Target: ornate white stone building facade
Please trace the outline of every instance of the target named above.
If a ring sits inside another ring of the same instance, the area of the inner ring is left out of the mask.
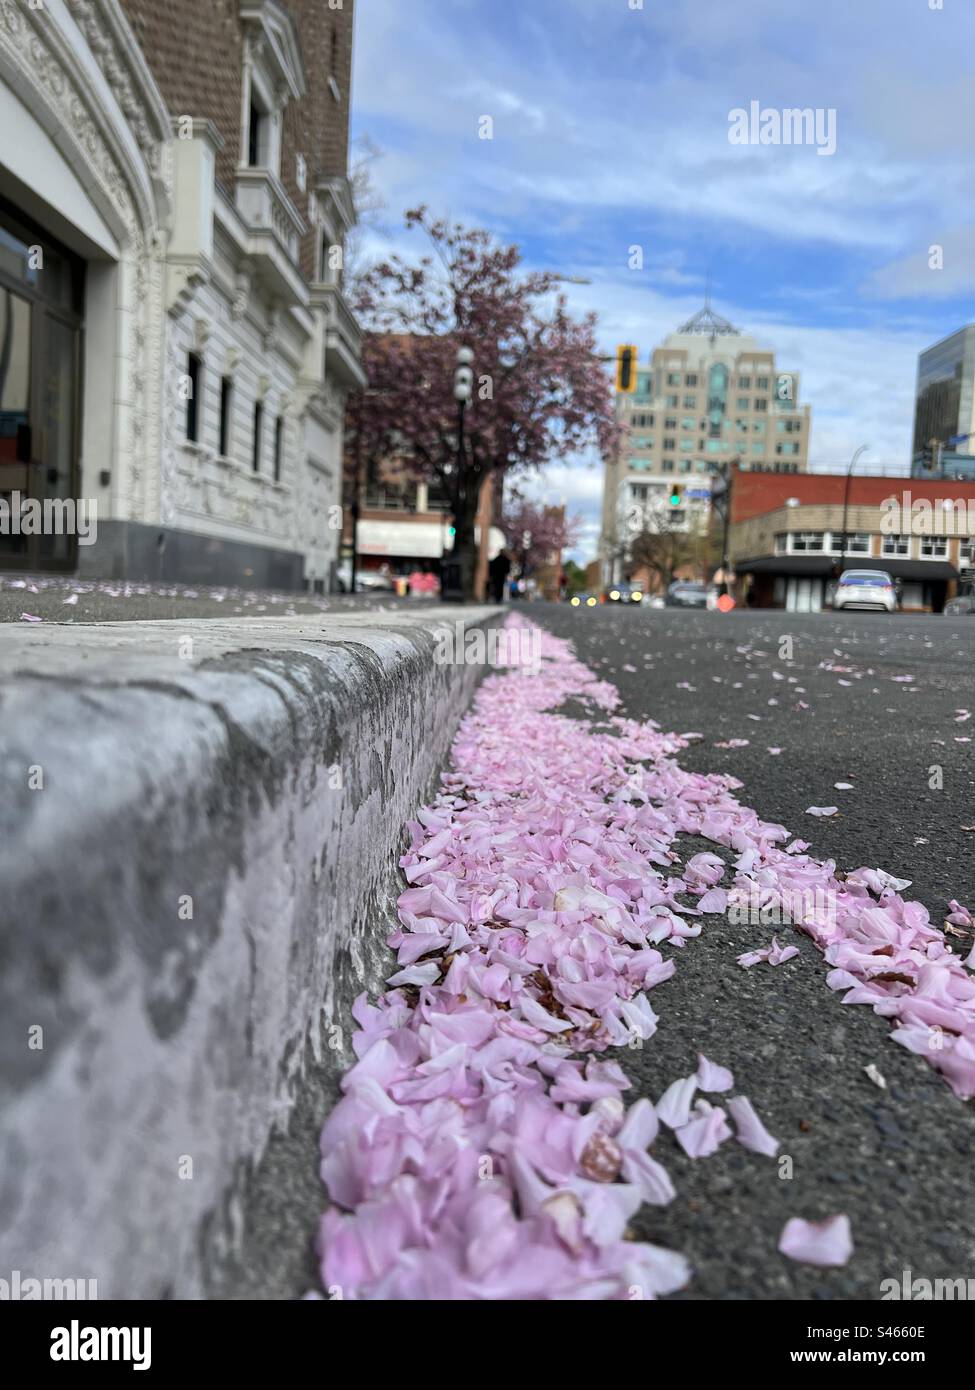
[[[301,41],[319,44],[327,14],[297,0],[218,0],[235,40],[213,80],[239,109],[239,120],[211,119],[206,91],[194,110],[192,84],[183,105],[178,73],[136,38],[140,0],[0,0],[0,496],[73,497],[98,504],[95,543],[80,546],[69,537],[0,535],[0,567],[70,570],[107,577],[328,588],[338,558],[343,414],[346,392],[362,384],[358,329],[341,292],[341,246],[354,217],[344,165],[348,123],[348,55],[337,76],[315,75],[331,94],[311,97]],[[330,141],[331,161],[313,146],[324,119],[345,129]],[[182,0],[158,0],[178,29]],[[351,2],[347,0],[341,34],[351,48]]]

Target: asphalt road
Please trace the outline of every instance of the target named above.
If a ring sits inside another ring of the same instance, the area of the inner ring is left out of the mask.
[[[412,607],[430,599],[399,599],[391,593],[327,596],[284,591],[128,581],[82,580],[69,576],[7,574],[0,574],[0,623],[36,621],[62,623],[91,623],[169,619],[203,619],[245,617],[300,616],[347,609],[350,604],[372,608],[386,608],[406,604]]]
[[[671,1173],[679,1194],[668,1208],[644,1207],[635,1222],[638,1235],[687,1253],[697,1272],[683,1299],[879,1299],[886,1278],[975,1279],[975,1215],[970,1196],[970,1170],[975,1147],[975,1102],[960,1102],[926,1062],[889,1040],[889,1023],[864,1006],[844,1006],[824,982],[828,968],[811,940],[785,926],[779,942],[799,946],[800,956],[781,966],[743,969],[735,962],[741,951],[767,943],[768,933],[715,918],[677,956],[677,974],[650,992],[660,1029],[644,1048],[620,1057],[642,1092],[655,1100],[671,1081],[695,1071],[697,1051],[728,1067],[795,1165],[792,1179],[779,1178],[777,1165],[727,1141],[711,1158],[691,1160],[668,1138],[654,1149]],[[557,635],[573,639],[579,657],[620,690],[625,716],[654,719],[665,729],[706,735],[678,759],[691,770],[729,772],[744,782],[739,799],[809,841],[811,855],[835,858],[840,868],[881,867],[914,883],[904,894],[923,900],[940,926],[950,898],[975,903],[975,833],[961,827],[975,824],[975,741],[975,710],[975,622],[929,617],[738,612],[730,614],[606,607],[584,611],[533,604],[529,614]],[[791,1215],[817,1220],[842,1211],[850,1216],[856,1253],[841,1270],[796,1264],[777,1253],[778,1236]],[[830,805],[842,809],[833,819],[813,819],[805,808]],[[888,1082],[881,1090],[863,1072],[872,1062]],[[749,739],[745,748],[715,748],[730,739]],[[715,846],[687,840],[687,854]]]

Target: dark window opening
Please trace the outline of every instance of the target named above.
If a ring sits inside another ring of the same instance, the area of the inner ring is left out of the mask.
[[[281,481],[282,462],[283,430],[283,417],[278,415],[275,422],[274,443],[274,479],[276,483]]]
[[[252,467],[254,472],[260,472],[263,423],[263,403],[259,400],[255,402],[253,421],[253,438]]]
[[[252,98],[250,105],[248,139],[248,163],[250,167],[258,167],[262,162],[263,127],[264,115]]]
[[[194,353],[188,353],[187,373],[189,388],[186,404],[186,437],[188,441],[199,442],[199,397],[202,365],[200,357]]]
[[[221,457],[229,456],[232,395],[232,380],[228,377],[223,377],[221,381],[219,441],[219,453]]]

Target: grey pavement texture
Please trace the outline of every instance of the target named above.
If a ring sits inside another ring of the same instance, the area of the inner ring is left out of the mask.
[[[286,1134],[297,1097],[307,1108],[349,1061],[349,1007],[357,992],[378,986],[387,962],[384,941],[399,885],[395,867],[406,821],[434,787],[449,741],[482,673],[479,667],[435,663],[438,624],[489,624],[493,609],[368,612],[349,608],[339,614],[197,622],[188,619],[92,625],[19,624],[0,627],[0,1248],[0,1267],[31,1277],[96,1278],[100,1297],[186,1297],[232,1287],[244,1277],[251,1196],[272,1133]],[[258,1274],[268,1293],[307,1288],[308,1238],[286,1246],[276,1229]],[[315,1170],[313,1150],[303,1149],[305,1186]]]
[[[690,1160],[667,1135],[654,1148],[676,1183],[678,1198],[667,1208],[644,1207],[633,1225],[638,1236],[686,1252],[696,1272],[682,1299],[879,1299],[886,1278],[975,1278],[975,1217],[968,1189],[975,1148],[975,1103],[959,1101],[928,1064],[889,1039],[890,1023],[863,1006],[844,1006],[825,983],[828,967],[811,940],[787,926],[778,931],[780,943],[797,945],[801,955],[780,966],[738,967],[738,954],[769,942],[771,931],[708,917],[702,935],[682,948],[661,947],[678,961],[675,975],[649,993],[661,1024],[644,1048],[619,1055],[638,1092],[656,1099],[670,1082],[695,1071],[698,1051],[735,1072],[735,1094],[746,1094],[795,1166],[792,1180],[779,1178],[776,1163],[728,1141],[710,1158]],[[925,902],[940,927],[949,898],[975,902],[975,834],[961,828],[975,823],[975,744],[974,720],[955,723],[957,709],[975,709],[975,622],[928,617],[737,612],[730,614],[601,607],[593,612],[536,604],[530,614],[557,635],[573,639],[579,657],[619,688],[625,716],[655,719],[665,729],[706,735],[677,759],[688,770],[728,772],[742,780],[741,801],[810,842],[810,854],[835,858],[841,869],[875,865],[914,882],[904,893]],[[795,1263],[776,1252],[780,1232],[791,1215],[817,1220],[841,1211],[851,1218],[855,1253],[845,1269],[820,1269]],[[804,813],[809,806],[840,805],[841,816],[817,820]],[[714,845],[685,838],[679,846],[686,856]],[[863,1072],[873,1062],[888,1082],[881,1090]],[[749,739],[748,747],[721,750],[712,745],[735,738]],[[943,790],[928,787],[933,765],[943,768]],[[793,661],[778,657],[781,638],[792,638]],[[853,673],[825,670],[823,663],[855,667]],[[853,791],[836,791],[834,782],[852,782]]]

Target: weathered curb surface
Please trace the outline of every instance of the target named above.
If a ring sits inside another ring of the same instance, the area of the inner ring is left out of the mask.
[[[262,1158],[272,1132],[286,1128],[308,1059],[319,1058],[317,1087],[347,1064],[348,1006],[361,989],[375,990],[387,962],[384,939],[399,886],[395,863],[402,827],[432,786],[483,667],[435,664],[436,626],[462,617],[458,610],[275,619],[2,629],[0,647],[0,1266],[24,1276],[98,1279],[98,1297],[194,1297],[225,1282],[215,1270],[234,1259],[243,1234],[242,1179]],[[466,625],[486,625],[495,609],[467,609]]]

